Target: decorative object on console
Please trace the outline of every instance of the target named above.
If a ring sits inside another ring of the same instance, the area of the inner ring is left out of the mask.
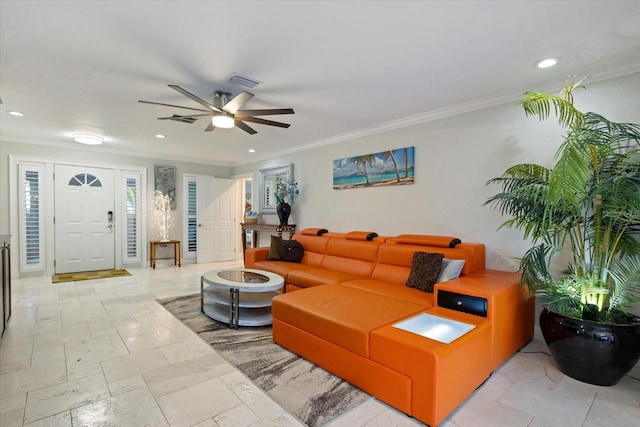
[[[245,212],[244,221],[245,224],[257,224],[259,219],[259,213],[251,211],[247,211],[249,212]]]
[[[414,184],[414,147],[406,147],[398,149],[334,160],[333,165],[333,189],[344,189],[375,186]]]
[[[420,252],[414,252],[410,273],[406,283],[408,287],[419,289],[425,292],[432,293],[434,286],[437,281],[441,268],[444,255],[440,253]]]
[[[283,202],[278,204],[276,208],[276,212],[278,216],[280,225],[288,225],[288,220],[291,213],[291,205],[285,202]]]
[[[171,200],[169,195],[165,194],[159,190],[155,190],[153,203],[154,207],[154,218],[159,229],[161,242],[169,242],[169,229],[173,222],[173,219],[170,215],[170,208]]]
[[[288,203],[291,202],[300,195],[300,190],[296,181],[292,179],[285,179],[277,181],[275,196],[278,203],[276,210],[281,225],[288,225],[288,219],[291,213],[291,205]]]
[[[556,113],[560,126],[569,129],[557,152],[555,164],[552,168],[534,164],[520,164],[508,168],[502,176],[490,180],[487,184],[499,184],[503,190],[485,203],[511,218],[502,225],[521,230],[525,239],[531,239],[534,245],[521,258],[522,285],[529,294],[539,295],[546,306],[540,316],[540,324],[545,340],[561,371],[575,379],[597,385],[615,385],[640,359],[640,318],[627,315],[627,304],[640,300],[640,238],[640,125],[612,122],[593,112],[582,113],[573,106],[573,90],[582,86],[582,80],[576,82],[575,77],[567,80],[560,96],[529,92],[521,102],[526,114],[547,120],[552,110]],[[568,272],[557,273],[551,269],[551,263],[557,253],[572,255]],[[633,334],[617,334],[616,324],[630,324]],[[593,328],[594,323],[599,327],[597,333],[575,333]],[[562,315],[565,320],[550,320]]]
[[[280,181],[292,179],[293,177],[293,164],[289,164],[281,166],[261,169],[260,168],[259,173],[260,182],[259,187],[259,205],[261,213],[276,213],[276,207],[278,203],[277,198],[277,186]]]
[[[154,171],[155,173],[155,191],[159,191],[163,194],[168,196],[170,200],[170,209],[176,209],[176,168],[172,166],[155,165]]]

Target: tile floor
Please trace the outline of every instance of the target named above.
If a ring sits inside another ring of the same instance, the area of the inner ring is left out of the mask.
[[[209,270],[238,264],[219,263],[129,270],[133,276],[52,285],[50,277],[13,280],[13,317],[0,348],[0,423],[3,427],[20,426],[299,426],[298,422],[264,394],[161,306],[154,299],[199,292],[199,275]],[[549,426],[619,427],[640,426],[640,364],[615,387],[597,387],[575,381],[561,374],[541,351],[547,351],[544,343],[537,337],[521,352],[506,363],[441,425],[447,427],[486,426]],[[423,425],[373,398],[331,423],[332,427],[414,426]]]

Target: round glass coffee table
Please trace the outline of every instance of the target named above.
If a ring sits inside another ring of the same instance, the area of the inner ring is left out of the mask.
[[[201,277],[201,311],[211,318],[221,322],[228,323],[230,327],[235,328],[239,326],[262,326],[272,324],[271,299],[275,296],[280,294],[279,290],[284,286],[284,280],[281,276],[267,271],[251,269],[240,268],[236,269],[215,270],[207,272]]]

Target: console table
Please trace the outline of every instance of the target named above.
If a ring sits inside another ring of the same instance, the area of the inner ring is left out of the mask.
[[[181,240],[171,240],[167,241],[150,241],[150,264],[154,270],[156,266],[156,248],[158,245],[162,247],[170,245],[173,245],[174,249],[174,265],[182,266],[181,265],[180,257],[181,253]]]
[[[243,254],[243,259],[244,259],[246,248],[246,232],[250,230],[252,239],[252,247],[257,247],[257,240],[258,232],[263,231],[267,231],[275,234],[281,238],[283,233],[289,233],[289,237],[290,239],[295,232],[296,226],[295,224],[284,225],[276,224],[253,224],[241,223]]]

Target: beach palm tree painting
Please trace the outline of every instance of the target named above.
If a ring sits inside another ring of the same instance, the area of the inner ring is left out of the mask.
[[[414,184],[414,147],[406,147],[398,149],[334,160],[333,165],[333,189],[339,189],[395,185]]]

